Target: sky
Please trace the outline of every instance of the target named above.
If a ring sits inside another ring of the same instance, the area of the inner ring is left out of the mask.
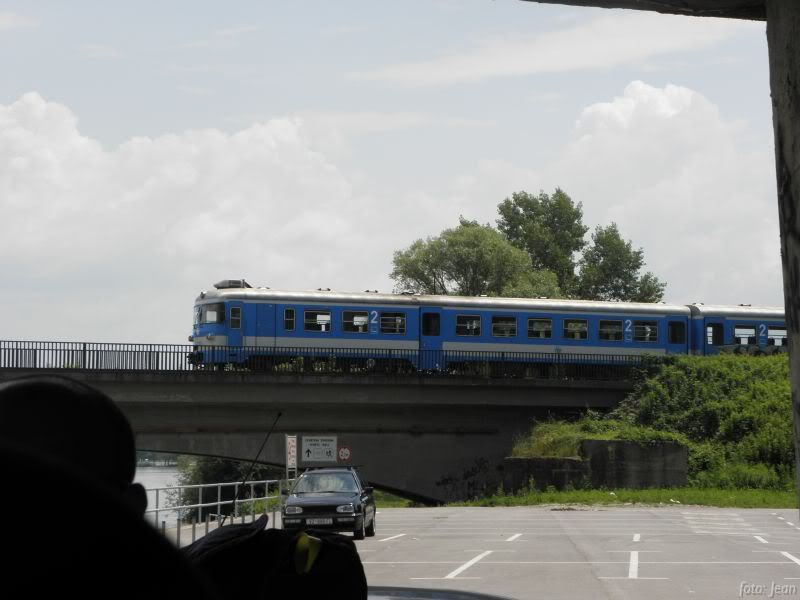
[[[392,253],[458,224],[459,216],[494,224],[499,203],[516,191],[563,190],[582,206],[587,227],[617,223],[624,237],[645,251],[646,268],[667,283],[666,302],[779,306],[783,304],[765,27],[763,23],[545,5],[514,0],[454,0],[254,2],[227,3],[192,1],[117,3],[0,0],[0,308],[5,316],[0,339],[167,343],[186,343],[195,297],[221,279],[236,278],[275,289],[391,290]]]

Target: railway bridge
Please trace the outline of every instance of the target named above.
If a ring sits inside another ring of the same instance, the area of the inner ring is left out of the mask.
[[[318,361],[310,371],[307,360],[300,368],[255,372],[243,369],[205,370],[191,366],[185,359],[190,346],[0,342],[0,382],[37,373],[70,376],[103,390],[119,405],[134,427],[138,449],[253,460],[278,412],[282,414],[258,461],[277,466],[285,465],[285,434],[305,436],[336,436],[338,445],[350,449],[349,464],[357,464],[374,486],[425,501],[442,502],[464,498],[496,486],[502,476],[498,469],[517,436],[527,434],[533,419],[587,408],[606,409],[615,406],[631,388],[630,371],[641,363],[634,357],[578,357],[530,356],[538,361],[527,377],[505,376],[497,368],[496,356],[472,356],[470,373],[413,372],[403,368],[356,372],[332,361]]]

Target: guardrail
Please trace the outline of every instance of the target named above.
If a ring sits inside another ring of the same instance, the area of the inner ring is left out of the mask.
[[[439,377],[449,376],[497,378],[616,380],[629,378],[631,368],[640,367],[647,357],[641,355],[585,354],[565,351],[548,353],[519,351],[390,350],[374,348],[340,348],[240,346],[199,346],[189,345],[16,341],[0,341],[0,368],[162,372],[193,371],[261,372],[277,375],[290,374]]]
[[[253,480],[245,483],[243,497],[237,500],[242,483],[218,483],[147,488],[148,504],[153,500],[154,507],[145,510],[145,517],[166,536],[168,527],[175,525],[174,541],[180,548],[181,542],[181,532],[183,528],[191,528],[191,542],[195,542],[198,525],[205,528],[204,534],[208,533],[212,525],[219,525],[223,512],[223,507],[233,507],[229,515],[225,516],[229,523],[246,521],[248,515],[254,522],[257,514],[267,514],[271,512],[270,526],[274,527],[276,523],[276,513],[280,511],[282,499],[281,491],[294,480]],[[223,499],[225,488],[232,488],[231,498]],[[189,503],[185,503],[187,496],[193,496],[196,489],[197,495]]]

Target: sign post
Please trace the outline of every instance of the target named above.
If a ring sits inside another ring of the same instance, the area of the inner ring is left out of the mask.
[[[286,479],[296,478],[297,474],[297,435],[286,435]],[[290,478],[290,472],[292,476]]]

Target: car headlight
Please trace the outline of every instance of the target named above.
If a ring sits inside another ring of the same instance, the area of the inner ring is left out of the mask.
[[[355,508],[353,504],[351,503],[349,504],[341,505],[336,508],[337,513],[351,513],[355,512]]]
[[[285,507],[285,514],[299,514],[303,512],[303,511],[302,507],[296,506],[289,506]]]

